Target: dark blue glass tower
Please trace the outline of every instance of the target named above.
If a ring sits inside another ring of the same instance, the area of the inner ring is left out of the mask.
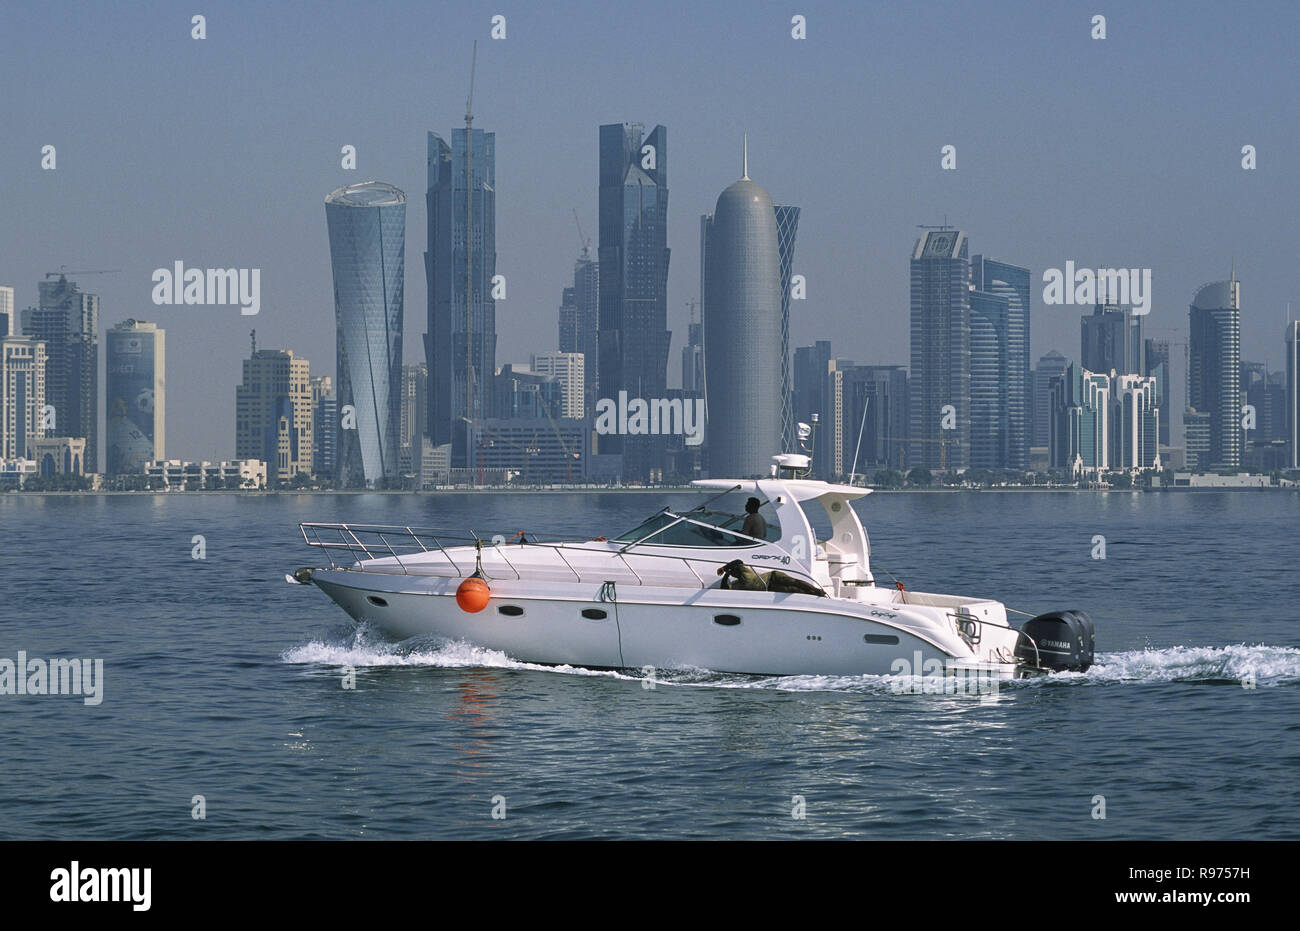
[[[970,437],[971,344],[970,339],[970,272],[966,232],[944,228],[928,232],[915,243],[910,264],[910,333],[911,353],[910,376],[910,419],[908,467],[962,469],[968,464]]]
[[[971,262],[971,357],[971,467],[1022,470],[1028,468],[1031,392],[1029,373],[1030,317],[1030,270],[976,255]]]
[[[1240,283],[1234,276],[1229,280],[1213,282],[1198,289],[1190,309],[1189,372],[1188,406],[1209,417],[1209,438],[1208,461],[1197,462],[1199,470],[1240,468],[1242,443],[1240,373]]]
[[[450,145],[434,132],[427,135],[427,249],[425,257],[428,314],[425,350],[429,375],[428,434],[435,445],[452,444],[452,467],[463,468],[472,464],[473,455],[466,452],[474,442],[470,426],[491,417],[496,338],[492,282],[496,272],[495,225],[495,134],[478,129],[453,131]]]
[[[621,390],[630,398],[654,399],[667,397],[667,365],[670,334],[667,328],[667,285],[669,257],[667,242],[667,129],[660,125],[643,138],[641,123],[603,124],[599,130],[599,381],[601,398],[617,399]],[[648,479],[663,469],[666,458],[666,437],[653,435],[611,436],[600,436],[600,453],[622,453],[624,479]]]

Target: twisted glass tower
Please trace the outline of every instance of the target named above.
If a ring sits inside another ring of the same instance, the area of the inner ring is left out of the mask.
[[[336,317],[338,432],[338,478],[345,487],[380,487],[397,480],[400,434],[404,264],[405,194],[392,185],[372,181],[336,189],[325,200],[333,275]]]
[[[781,364],[782,412],[782,452],[795,449],[795,425],[791,363],[790,328],[790,313],[793,255],[800,214],[799,206],[775,205],[780,264],[782,296],[781,323],[782,329]]]

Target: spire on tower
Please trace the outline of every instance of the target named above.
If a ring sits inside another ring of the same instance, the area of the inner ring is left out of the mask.
[[[744,134],[743,149],[743,173],[742,180],[749,180],[748,171],[747,141],[748,139],[747,134]]]

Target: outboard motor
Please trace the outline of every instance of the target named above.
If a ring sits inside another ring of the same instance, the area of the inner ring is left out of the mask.
[[[1055,671],[1086,671],[1093,664],[1095,641],[1094,624],[1088,615],[1080,610],[1062,610],[1039,615],[1024,623],[1019,630],[1025,635],[1018,639],[1015,655],[1018,663],[1027,667]]]

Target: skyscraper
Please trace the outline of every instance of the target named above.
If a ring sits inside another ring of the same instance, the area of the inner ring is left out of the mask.
[[[313,471],[318,478],[336,478],[337,466],[336,445],[340,425],[337,400],[334,390],[332,377],[327,375],[310,377],[313,417]]]
[[[972,468],[987,469],[1007,469],[1010,441],[1008,391],[1008,298],[973,289],[970,294],[971,346],[970,395],[971,443],[969,463]]]
[[[336,308],[337,388],[340,422],[338,449],[340,482],[346,487],[381,487],[398,479],[399,467],[404,268],[405,194],[391,185],[372,181],[336,189],[325,200]]]
[[[1135,374],[1122,375],[1112,372],[1110,378],[1113,403],[1111,418],[1110,468],[1130,471],[1157,467],[1160,463],[1158,445],[1159,423],[1162,416],[1158,406],[1158,384],[1154,377]]]
[[[670,334],[667,328],[667,285],[670,254],[667,243],[667,129],[660,124],[646,137],[641,123],[603,124],[599,130],[599,260],[600,268],[599,373],[601,398],[616,399],[623,390],[631,398],[650,400],[667,397],[667,364]],[[667,447],[664,436],[611,434],[600,437],[599,453],[622,454],[622,472],[625,479],[646,479],[658,474],[664,466]]]
[[[300,473],[313,474],[313,420],[312,392],[308,360],[295,357],[290,350],[253,349],[249,359],[244,360],[242,383],[236,387],[236,457],[240,459],[258,459],[266,462],[268,481],[290,482]]]
[[[417,458],[421,447],[420,440],[427,426],[428,373],[426,364],[410,364],[402,366],[402,395],[399,434],[400,432],[400,445],[414,450]]]
[[[1157,404],[1160,411],[1159,434],[1159,443],[1166,446],[1171,444],[1170,423],[1173,406],[1171,402],[1173,397],[1171,342],[1167,339],[1147,338],[1145,342],[1143,356],[1144,365],[1143,374],[1155,378],[1157,383]]]
[[[971,263],[972,286],[971,301],[971,441],[970,464],[975,467],[1022,470],[1028,467],[1030,408],[1029,356],[1030,342],[1030,270],[976,254]]]
[[[703,333],[703,324],[692,321],[688,325],[687,343],[681,350],[681,371],[682,389],[688,396],[702,396],[705,391],[705,375]]]
[[[143,473],[148,462],[165,459],[165,331],[153,323],[129,319],[106,331],[106,474]]]
[[[1291,469],[1300,469],[1300,321],[1292,321],[1287,324],[1284,333],[1285,376],[1286,396],[1286,433],[1288,441],[1287,461]]]
[[[703,314],[707,389],[706,438],[709,473],[718,476],[766,476],[772,457],[782,451],[783,389],[781,379],[782,314],[781,261],[775,210],[768,192],[748,178],[746,158],[744,175],[720,194],[711,220],[705,224],[706,252],[704,309]]]
[[[45,379],[46,403],[54,408],[55,426],[47,433],[59,436],[83,437],[87,439],[85,463],[88,472],[98,471],[98,331],[99,297],[82,291],[62,273],[54,281],[52,273],[39,283],[39,306],[23,312],[23,328],[26,336],[44,342],[47,362]]]
[[[1109,372],[1113,370],[1120,374],[1143,374],[1143,355],[1142,318],[1132,313],[1130,309],[1098,304],[1092,314],[1081,316],[1081,366],[1091,372]]]
[[[929,231],[916,241],[910,262],[910,331],[911,353],[910,380],[910,467],[961,469],[968,465],[971,436],[970,404],[971,384],[971,339],[970,276],[967,234],[963,231],[945,228]]]
[[[562,403],[560,416],[565,419],[581,419],[593,413],[586,408],[585,399],[585,355],[579,352],[552,352],[531,355],[530,369],[538,375],[554,377],[560,384],[562,392]]]
[[[1268,444],[1271,440],[1270,430],[1271,400],[1268,390],[1269,382],[1267,364],[1244,360],[1240,368],[1240,390],[1243,403],[1242,431],[1243,437],[1243,457],[1254,449]],[[1246,406],[1253,408],[1253,424],[1245,416]]]
[[[776,216],[782,298],[781,307],[781,342],[782,452],[795,449],[795,425],[791,363],[790,326],[791,286],[794,248],[801,210],[798,206],[776,205],[774,209]]]
[[[829,366],[833,357],[831,341],[819,340],[812,346],[799,347],[795,350],[793,362],[793,407],[796,421],[812,425],[814,413],[819,419],[812,439],[813,445],[812,474],[823,479],[833,477],[830,447],[831,431],[828,416],[827,379]]]
[[[1242,447],[1240,373],[1240,283],[1233,277],[1229,280],[1208,283],[1198,290],[1190,307],[1189,372],[1189,407],[1210,417],[1208,461],[1199,463],[1201,469],[1236,469],[1240,467]]]
[[[42,411],[46,403],[46,389],[45,382],[47,363],[45,344],[40,341],[16,336],[0,336],[0,460],[8,460],[30,458],[30,445],[33,440],[44,436]]]
[[[830,460],[839,464],[835,477],[851,478],[855,475],[866,475],[878,468],[902,468],[905,464],[908,393],[906,368],[900,365],[858,365],[846,360],[833,360],[828,366],[826,394],[830,400],[829,416],[823,417],[826,434],[840,449],[831,451]]]
[[[1051,350],[1039,359],[1033,375],[1033,422],[1032,447],[1049,447],[1051,431],[1052,389],[1053,382],[1064,373],[1070,362],[1062,354],[1055,350]]]
[[[1076,363],[1070,363],[1063,374],[1052,382],[1051,436],[1049,446],[1050,463],[1053,468],[1066,469],[1077,477],[1081,472],[1098,472],[1107,468],[1110,461],[1110,443],[1111,387],[1109,375],[1091,372]]]
[[[0,339],[18,335],[19,331],[14,310],[14,288],[6,286],[0,286]]]
[[[435,446],[451,443],[453,467],[464,468],[470,463],[474,425],[493,416],[492,406],[496,343],[495,304],[492,293],[496,267],[495,220],[495,133],[468,128],[452,131],[450,145],[434,132],[427,133],[427,250],[424,255],[427,289],[427,331],[424,338],[429,381],[428,435]]]
[[[559,351],[569,353],[582,353],[584,357],[584,407],[589,412],[594,410],[599,390],[598,368],[599,328],[599,264],[590,257],[589,248],[585,248],[575,263],[573,287],[563,288],[559,324]]]

